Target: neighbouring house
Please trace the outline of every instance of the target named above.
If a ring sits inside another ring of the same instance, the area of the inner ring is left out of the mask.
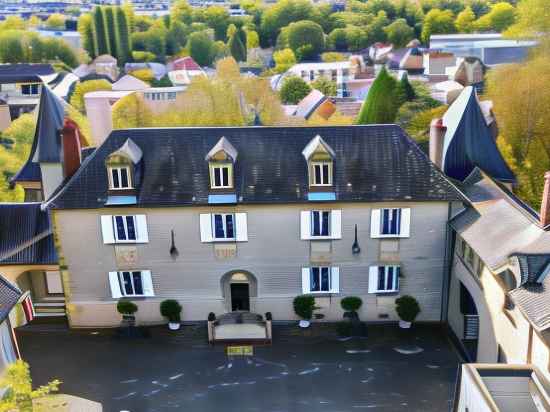
[[[449,79],[449,75],[446,68],[457,66],[457,57],[452,53],[433,50],[426,50],[423,55],[423,61],[424,73],[428,78],[429,81],[445,81]]]
[[[188,86],[191,82],[194,77],[199,76],[206,76],[205,71],[196,63],[192,57],[186,56],[174,60],[167,65],[168,71],[168,76],[170,80],[174,86]]]
[[[19,350],[16,337],[13,331],[14,326],[10,317],[17,317],[14,309],[20,300],[21,296],[21,291],[6,279],[0,275],[0,376],[4,373],[5,368],[10,364],[16,361],[20,356]],[[0,265],[0,274],[3,268]]]
[[[385,64],[388,60],[393,49],[393,44],[388,44],[377,42],[364,51],[370,57],[371,61],[377,64]]]
[[[391,51],[388,57],[388,68],[392,70],[402,70],[407,72],[412,75],[417,74],[423,74],[425,70],[424,67],[424,62],[423,51],[418,47],[410,47],[408,48],[404,48]]]
[[[118,63],[116,58],[112,56],[105,54],[97,57],[89,64],[82,64],[72,72],[80,78],[84,78],[93,74],[101,76],[107,76],[111,81],[115,81],[118,79],[119,75]]]
[[[165,65],[161,63],[155,62],[140,62],[136,63],[126,63],[124,68],[125,73],[130,74],[134,71],[139,70],[151,70],[155,79],[159,80],[164,77],[167,73],[167,69]]]
[[[100,147],[84,160],[78,171],[43,204],[43,208],[51,211],[59,246],[69,319],[72,327],[115,326],[121,322],[115,306],[120,297],[130,298],[140,307],[136,317],[141,325],[162,322],[158,304],[165,298],[175,298],[182,304],[184,321],[205,320],[210,311],[219,315],[231,311],[271,312],[276,320],[297,319],[291,304],[296,295],[314,294],[319,313],[331,321],[342,319],[341,297],[357,294],[365,301],[360,313],[362,319],[372,321],[396,320],[395,298],[406,293],[417,298],[422,309],[420,321],[440,321],[442,316],[442,295],[445,270],[447,222],[455,205],[461,205],[462,196],[400,128],[390,124],[365,126],[315,127],[145,128],[113,131]]]
[[[306,120],[315,114],[327,120],[335,113],[336,109],[335,104],[322,93],[319,91],[314,89],[298,103],[291,115],[302,118]]]

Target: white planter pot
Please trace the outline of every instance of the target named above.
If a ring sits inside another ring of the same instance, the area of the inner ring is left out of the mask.
[[[303,320],[299,321],[299,327],[304,328],[308,328],[310,325],[310,321],[306,320]]]
[[[412,323],[407,321],[399,320],[399,327],[403,329],[409,329],[411,327]]]
[[[180,324],[179,322],[169,322],[168,325],[169,329],[172,330],[179,330],[181,325]]]

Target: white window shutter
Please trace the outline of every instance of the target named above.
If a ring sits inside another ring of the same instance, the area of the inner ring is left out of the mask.
[[[103,240],[104,244],[114,244],[115,242],[113,222],[113,215],[101,215],[101,228]]]
[[[201,242],[205,243],[206,242],[212,242],[213,240],[212,227],[212,219],[211,214],[200,214],[200,228]]]
[[[119,281],[118,272],[114,271],[116,272],[109,272],[109,281],[111,292],[112,298],[117,299],[122,297],[122,294]]]
[[[380,209],[372,209],[371,214],[371,238],[379,238],[380,236],[381,211]]]
[[[334,239],[341,239],[342,237],[341,220],[342,211],[340,210],[332,210],[331,213],[331,238]]]
[[[370,266],[369,269],[368,291],[368,293],[377,293],[378,291],[378,270],[379,272],[378,266]]]
[[[150,297],[155,296],[153,286],[151,274],[151,271],[147,270],[143,270],[142,272],[141,270],[141,275],[143,291],[144,296]]]
[[[339,267],[332,267],[331,270],[331,293],[338,293],[340,292],[339,277]]]
[[[302,293],[305,294],[309,294],[310,292],[310,269],[306,267],[302,268]]]
[[[303,240],[307,240],[311,239],[311,212],[309,211],[301,211],[300,228],[301,226],[301,239]]]
[[[245,213],[237,213],[235,214],[236,224],[236,241],[240,242],[244,242],[248,241],[247,222],[247,214]]]
[[[135,217],[135,221],[137,229],[136,243],[149,243],[146,215],[136,215]]]
[[[410,237],[410,227],[411,209],[409,208],[402,208],[401,211],[401,216],[400,233],[400,237],[406,238]]]

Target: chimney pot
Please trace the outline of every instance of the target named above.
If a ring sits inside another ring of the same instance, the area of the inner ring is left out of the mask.
[[[430,127],[429,148],[429,155],[430,159],[437,167],[442,168],[442,160],[444,139],[446,128],[443,124],[442,118],[432,120]]]
[[[544,187],[541,204],[540,215],[540,223],[542,227],[547,227],[550,223],[550,171],[547,171],[544,176],[545,180]]]

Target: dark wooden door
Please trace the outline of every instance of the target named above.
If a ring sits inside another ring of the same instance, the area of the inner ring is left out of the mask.
[[[238,311],[236,310],[245,311],[250,311],[249,289],[249,285],[245,283],[232,283],[231,286],[231,299],[232,311]]]

